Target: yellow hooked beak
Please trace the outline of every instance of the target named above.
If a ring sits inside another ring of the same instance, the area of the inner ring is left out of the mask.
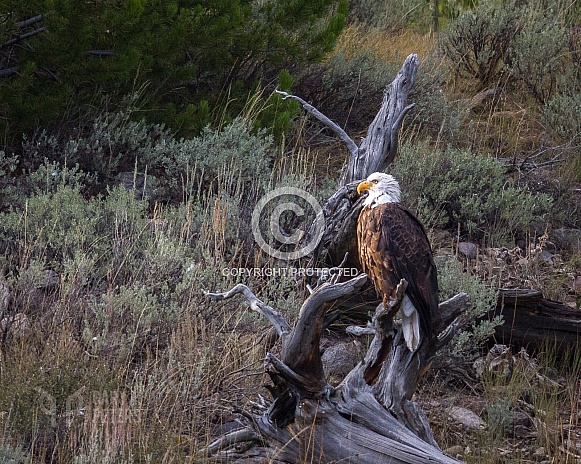
[[[357,193],[361,195],[361,191],[368,190],[373,187],[373,183],[367,180],[365,180],[358,184],[357,189]]]

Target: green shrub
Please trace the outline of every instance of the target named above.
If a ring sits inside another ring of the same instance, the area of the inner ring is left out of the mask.
[[[243,182],[253,182],[259,179],[269,179],[272,162],[272,138],[264,130],[253,135],[249,123],[238,117],[230,124],[218,130],[206,127],[200,136],[187,140],[167,139],[157,145],[150,156],[150,163],[163,168],[166,180],[173,192],[182,194],[185,199],[195,197],[202,187],[225,187],[226,178],[232,177],[232,173]],[[229,187],[235,187],[237,183],[230,183]],[[200,183],[206,184],[200,187]]]
[[[21,193],[30,192],[37,194],[43,193],[48,194],[55,193],[59,186],[68,186],[79,191],[85,191],[89,185],[94,185],[96,181],[95,176],[81,171],[78,164],[71,167],[67,166],[66,161],[66,157],[62,167],[60,162],[56,161],[49,161],[46,157],[43,162],[36,171],[30,172],[23,183]]]
[[[461,136],[460,127],[465,117],[463,107],[450,99],[445,90],[446,81],[449,77],[449,72],[440,60],[434,54],[421,63],[416,76],[416,81],[410,92],[408,102],[416,105],[406,118],[404,125],[405,132],[421,134],[422,139],[429,137],[434,140],[443,138],[448,141],[455,141]]]
[[[497,290],[489,283],[484,282],[477,277],[463,271],[463,265],[453,257],[444,255],[436,257],[440,295],[440,301],[444,301],[461,292],[467,293],[470,297],[472,305],[468,313],[473,322],[471,328],[456,335],[455,339],[445,349],[446,353],[439,355],[445,359],[453,358],[458,362],[470,364],[480,355],[485,345],[493,334],[497,325],[502,324],[502,316],[497,316],[491,320],[485,318],[479,321],[487,312],[496,307],[497,295]]]
[[[126,364],[145,354],[147,349],[159,344],[165,345],[172,330],[179,319],[180,311],[170,300],[164,302],[144,285],[136,283],[129,286],[121,286],[118,290],[109,292],[95,299],[89,306],[91,316],[84,320],[83,340],[91,353],[98,354],[109,353],[108,358],[116,364]]]
[[[101,114],[94,122],[87,134],[74,138],[51,135],[44,131],[37,137],[24,143],[22,156],[25,164],[29,166],[28,173],[21,177],[21,195],[27,195],[33,192],[53,192],[57,185],[70,185],[80,190],[105,193],[106,187],[122,183],[120,176],[130,172],[144,185],[138,186],[141,191],[141,196],[160,201],[177,201],[197,197],[211,188],[215,191],[229,172],[234,172],[245,182],[252,182],[259,178],[268,179],[273,160],[272,149],[273,137],[264,130],[253,132],[251,122],[239,117],[216,131],[206,126],[200,136],[189,139],[177,139],[162,125],[147,124],[143,121],[131,121],[132,109],[122,112]],[[6,163],[15,161],[6,157]]]
[[[512,185],[501,164],[489,156],[475,154],[469,151],[452,149],[432,149],[424,144],[404,144],[401,148],[399,157],[392,169],[395,176],[399,179],[406,203],[415,208],[427,227],[445,227],[455,229],[459,223],[463,232],[474,238],[486,237],[493,240],[508,241],[517,233],[527,232],[532,219],[549,213],[552,201],[547,194],[533,194],[523,189]]]
[[[142,173],[148,166],[150,170],[156,166],[155,149],[160,142],[168,139],[173,140],[172,134],[162,125],[150,125],[142,121],[132,121],[134,100],[129,100],[125,109],[115,113],[103,113],[97,116],[85,133],[61,135],[55,135],[45,131],[30,140],[24,139],[22,159],[29,166],[28,171],[33,172],[49,166],[54,170],[60,166],[60,170],[72,169],[77,176],[86,173],[91,174],[84,179],[85,186],[93,186],[99,183],[109,184],[119,172],[136,170]]]
[[[0,444],[0,462],[8,464],[26,464],[30,462],[30,461],[20,447],[12,447],[5,444]]]
[[[558,93],[545,104],[542,109],[542,116],[545,126],[549,129],[551,133],[557,137],[560,142],[565,143],[573,142],[580,137],[581,131],[581,92],[572,92],[570,93]]]
[[[97,240],[96,230],[97,224],[100,219],[99,211],[94,203],[84,199],[78,190],[65,185],[57,187],[55,193],[41,193],[28,198],[24,210],[16,208],[7,213],[0,213],[0,237],[15,244],[19,250],[22,257],[42,257],[50,261],[54,260],[59,261],[73,257],[75,251],[80,250],[88,251]]]
[[[233,117],[239,115],[232,101],[245,101],[259,80],[269,84],[280,70],[318,61],[331,50],[343,26],[347,9],[347,0],[329,0],[249,2],[240,0],[195,2],[177,0],[169,4],[157,1],[149,4],[143,0],[128,2],[80,3],[68,0],[56,2],[3,3],[6,20],[0,23],[0,34],[5,45],[7,74],[0,88],[0,133],[11,143],[22,135],[52,124],[77,127],[87,107],[106,106],[114,111],[123,107],[123,96],[138,89],[143,94],[142,107],[150,122],[164,121],[174,130],[190,135],[207,124],[217,107]],[[21,22],[39,15],[41,19],[28,25]]]
[[[553,10],[546,11],[522,10],[522,14],[528,13],[528,19],[520,31],[511,43],[507,51],[507,67],[514,80],[523,82],[526,87],[539,102],[543,103],[551,97],[557,87],[559,76],[565,76],[566,57],[568,49],[568,31]]]
[[[357,132],[366,129],[373,118],[381,101],[383,89],[398,69],[391,63],[387,63],[378,57],[370,50],[363,50],[349,55],[342,53],[333,54],[327,61],[308,68],[297,84],[295,92],[306,101],[316,105],[317,109],[349,132]]]
[[[0,211],[4,210],[9,205],[18,199],[18,193],[15,186],[14,171],[16,170],[18,162],[18,156],[14,155],[7,155],[4,151],[0,151]]]
[[[443,53],[457,73],[466,77],[477,79],[483,87],[494,85],[501,75],[509,49],[516,36],[523,26],[523,11],[513,3],[509,5],[503,5],[491,0],[487,0],[480,3],[476,8],[464,12],[441,33],[439,46]]]

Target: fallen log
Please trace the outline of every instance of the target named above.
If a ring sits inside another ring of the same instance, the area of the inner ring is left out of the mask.
[[[537,350],[553,347],[560,351],[572,349],[581,345],[581,311],[564,304],[544,298],[541,291],[530,289],[500,289],[496,308],[489,313],[488,317],[502,315],[504,323],[496,328],[495,338],[497,343],[522,347],[528,350]]]

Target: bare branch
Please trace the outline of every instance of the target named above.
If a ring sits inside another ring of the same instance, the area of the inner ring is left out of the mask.
[[[44,16],[42,13],[38,15],[30,18],[26,20],[21,21],[17,23],[16,22],[16,27],[20,30],[25,28],[42,20]]]
[[[17,34],[16,37],[5,42],[0,45],[0,48],[2,48],[13,45],[25,39],[45,31],[48,29],[45,27],[41,27],[41,28],[22,34]]]
[[[207,454],[210,456],[214,455],[218,452],[230,447],[234,445],[238,445],[243,442],[258,443],[262,441],[262,439],[260,435],[252,429],[248,428],[242,428],[229,433],[221,437],[209,445],[202,453]]]
[[[204,295],[215,301],[221,301],[231,298],[237,294],[243,294],[251,309],[266,317],[276,330],[279,336],[283,337],[292,331],[292,329],[283,316],[273,308],[265,304],[253,294],[253,293],[246,285],[238,284],[229,291],[220,293],[214,293],[203,290]]]
[[[305,110],[316,118],[325,125],[335,132],[346,145],[352,157],[357,156],[358,148],[356,144],[343,129],[314,107],[299,97],[287,93],[276,89],[275,92],[283,96],[283,100],[289,98],[296,100],[302,105]]]

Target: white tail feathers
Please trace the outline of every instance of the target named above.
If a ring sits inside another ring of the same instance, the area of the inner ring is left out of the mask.
[[[420,325],[419,314],[411,301],[406,294],[404,297],[401,306],[402,329],[405,341],[408,348],[411,352],[415,352],[419,345],[420,341]]]

